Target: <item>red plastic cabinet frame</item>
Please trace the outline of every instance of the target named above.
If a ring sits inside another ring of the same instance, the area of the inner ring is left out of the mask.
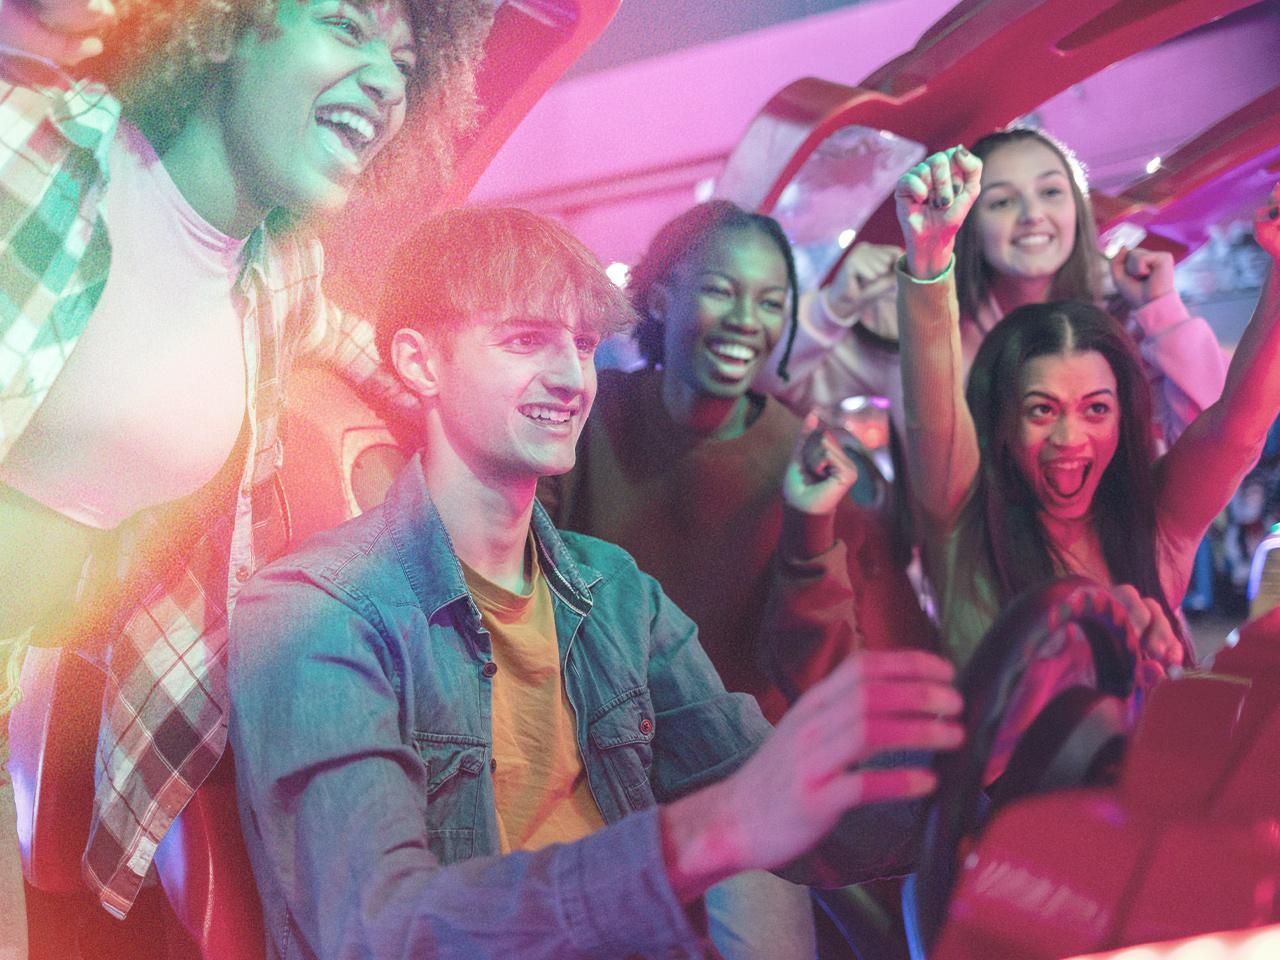
[[[834,132],[850,124],[882,129],[924,144],[930,151],[968,142],[1019,117],[1065,89],[1116,62],[1250,4],[1245,0],[1189,0],[1169,4],[1138,0],[964,0],[927,32],[914,48],[872,73],[855,88],[811,77],[797,80],[778,93],[753,120],[728,161],[717,192],[743,205],[770,213],[807,158]],[[891,203],[884,203],[858,231],[864,239],[879,242],[898,242]],[[1265,138],[1268,129],[1254,124],[1255,133]],[[1271,108],[1270,102],[1258,102],[1255,112]]]

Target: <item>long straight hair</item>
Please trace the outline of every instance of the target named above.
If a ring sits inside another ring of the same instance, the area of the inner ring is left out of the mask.
[[[1133,342],[1118,322],[1096,306],[1076,301],[1059,301],[1018,307],[995,325],[982,342],[969,375],[965,396],[975,425],[980,452],[978,485],[961,518],[964,556],[985,557],[996,582],[999,602],[1003,606],[1025,589],[1063,572],[1066,560],[1051,543],[1040,518],[1039,500],[1019,467],[1015,453],[1020,431],[1022,374],[1030,360],[1040,356],[1096,351],[1106,360],[1116,378],[1120,434],[1117,449],[1100,480],[1090,510],[1108,569],[1115,583],[1131,583],[1144,596],[1156,598],[1177,631],[1177,622],[1161,584],[1155,549],[1156,524],[1151,390]]]
[[[1042,131],[1027,127],[1012,127],[985,135],[973,144],[970,151],[985,162],[997,150],[1005,146],[1031,142],[1044,146],[1060,160],[1067,173],[1076,213],[1076,224],[1070,255],[1054,275],[1047,300],[1070,299],[1094,303],[1100,303],[1104,294],[1102,268],[1097,249],[1097,229],[1087,196],[1087,181],[1082,166],[1069,149]],[[998,277],[997,271],[984,258],[980,239],[977,235],[977,217],[972,209],[961,225],[956,238],[956,284],[958,301],[963,317],[976,317],[981,306],[986,303]]]

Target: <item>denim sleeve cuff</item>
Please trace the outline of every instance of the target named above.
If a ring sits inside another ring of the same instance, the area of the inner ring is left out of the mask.
[[[569,939],[582,954],[623,956],[638,953],[666,960],[701,960],[705,950],[704,939],[695,928],[688,913],[671,888],[663,858],[657,808],[632,815],[565,848],[556,864],[554,881]]]

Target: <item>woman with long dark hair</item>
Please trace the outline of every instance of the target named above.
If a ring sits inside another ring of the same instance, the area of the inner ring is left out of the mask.
[[[907,253],[899,268],[899,314],[902,321],[906,444],[928,570],[938,592],[944,642],[957,662],[965,663],[997,613],[1020,589],[1054,575],[1077,572],[1109,585],[1128,584],[1167,620],[1185,591],[1195,550],[1205,530],[1256,459],[1269,426],[1280,410],[1280,355],[1280,295],[1273,275],[1232,361],[1221,398],[1192,422],[1164,457],[1154,462],[1150,388],[1131,342],[1118,322],[1091,304],[1068,301],[1026,304],[1008,314],[985,338],[973,362],[966,392],[956,285],[958,231],[984,188],[982,159],[961,147],[932,156],[903,175],[896,191]],[[1280,257],[1275,191],[1256,224],[1257,238],[1273,257]],[[1160,642],[1146,652],[1168,664],[1180,662],[1188,651],[1183,644]]]

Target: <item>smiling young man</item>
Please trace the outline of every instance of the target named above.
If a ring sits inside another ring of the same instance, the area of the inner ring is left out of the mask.
[[[378,362],[370,328],[332,308],[320,291],[321,249],[304,228],[332,216],[384,163],[388,145],[408,123],[422,156],[414,188],[432,191],[447,178],[448,144],[474,113],[473,72],[492,9],[484,0],[438,3],[404,0],[202,0],[180,6],[147,0],[120,3],[119,19],[110,0],[0,0],[0,237],[0,607],[0,713],[11,704],[26,643],[71,644],[107,669],[95,807],[83,875],[106,908],[118,916],[129,911],[167,826],[223,753],[226,720],[225,627],[242,583],[282,548],[284,527],[272,490],[281,455],[277,426],[288,368],[302,351],[330,360],[373,398],[410,400]],[[102,51],[108,59],[77,72],[107,79],[73,79],[59,68]],[[0,875],[17,878],[14,843],[0,837]],[[10,787],[0,781],[0,812],[13,807]]]
[[[887,748],[949,749],[960,741],[949,666],[926,653],[878,654],[852,658],[808,694],[771,733],[752,697],[726,693],[697,640],[697,629],[623,550],[587,536],[558,532],[533,496],[539,478],[568,470],[597,388],[592,355],[601,336],[627,324],[631,310],[591,255],[562,229],[521,210],[451,212],[424,226],[400,253],[380,317],[382,341],[403,381],[422,401],[425,441],[381,506],[325,534],[257,575],[239,597],[231,644],[232,737],[242,821],[263,904],[272,956],[530,958],[700,956],[705,948],[699,898],[710,886],[743,870],[783,868],[799,881],[847,882],[896,868],[910,841],[910,804],[866,805],[919,796],[933,785],[926,770],[867,770],[859,764]]]

